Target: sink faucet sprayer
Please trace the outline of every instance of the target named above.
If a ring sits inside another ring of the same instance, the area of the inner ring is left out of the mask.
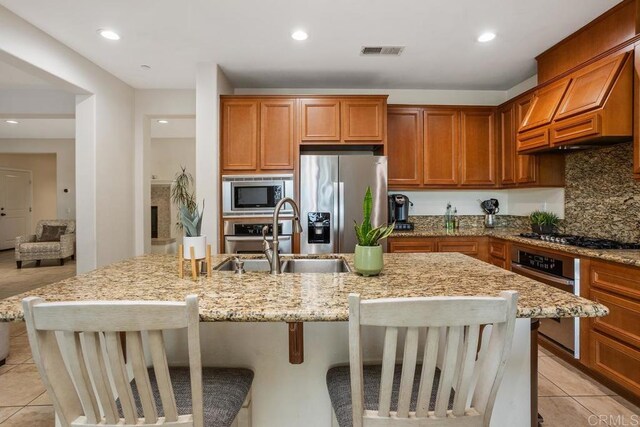
[[[283,206],[288,202],[293,208],[294,215],[293,222],[293,233],[302,233],[302,227],[300,223],[299,213],[299,209],[295,201],[292,198],[286,197],[280,200],[275,207],[273,216],[272,235],[272,245],[271,249],[266,238],[268,233],[268,226],[264,226],[262,230],[263,240],[263,251],[270,264],[270,274],[281,274],[281,269],[279,249],[278,226],[280,211]]]

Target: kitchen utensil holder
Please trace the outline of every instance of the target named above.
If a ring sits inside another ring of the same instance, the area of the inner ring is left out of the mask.
[[[184,261],[190,261],[192,279],[197,280],[203,262],[205,262],[206,268],[206,276],[210,278],[212,273],[211,258],[211,244],[207,245],[206,250],[206,254],[205,258],[195,259],[195,249],[192,245],[189,249],[190,255],[190,260],[185,260],[183,253],[183,245],[181,244],[178,249],[178,274],[180,279],[184,278]]]

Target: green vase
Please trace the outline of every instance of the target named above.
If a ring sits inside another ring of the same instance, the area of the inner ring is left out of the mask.
[[[375,246],[364,246],[356,245],[355,252],[355,260],[354,265],[356,272],[364,276],[376,276],[383,270],[383,255],[382,246],[379,245]]]

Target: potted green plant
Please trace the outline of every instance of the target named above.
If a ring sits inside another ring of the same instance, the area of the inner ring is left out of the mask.
[[[540,211],[533,211],[529,216],[531,224],[532,231],[539,234],[550,234],[556,231],[560,220],[558,216],[552,212]]]
[[[204,199],[201,212],[195,200],[195,195],[191,190],[193,183],[193,177],[190,173],[186,171],[186,167],[182,167],[180,172],[176,174],[171,190],[171,201],[178,206],[178,220],[176,224],[177,228],[184,231],[183,246],[183,255],[185,259],[191,259],[190,248],[194,247],[194,258],[201,259],[206,257],[206,236],[201,235],[201,228],[204,209]]]
[[[371,213],[373,204],[373,200],[370,187],[368,187],[363,202],[363,221],[359,225],[354,219],[356,236],[358,241],[355,250],[355,260],[354,265],[356,272],[364,276],[374,276],[379,274],[383,268],[383,254],[382,247],[379,243],[380,240],[385,238],[393,232],[394,224],[373,228],[371,221]]]

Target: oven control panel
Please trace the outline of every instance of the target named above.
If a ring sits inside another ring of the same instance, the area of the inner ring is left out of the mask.
[[[560,277],[563,277],[563,269],[564,265],[563,260],[538,254],[531,253],[523,250],[518,250],[518,260],[520,264],[538,271]]]

